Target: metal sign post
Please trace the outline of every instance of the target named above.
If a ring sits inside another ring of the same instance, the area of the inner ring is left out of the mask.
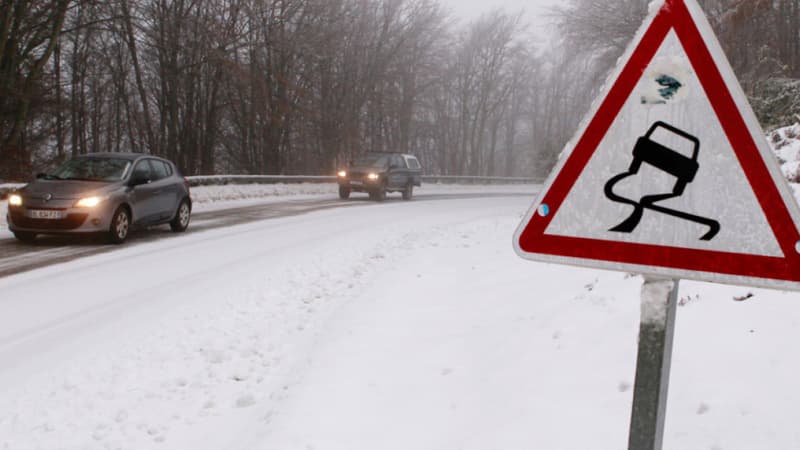
[[[673,342],[679,280],[669,280],[646,277],[642,289],[641,316],[636,375],[628,450],[661,450],[662,446]]]

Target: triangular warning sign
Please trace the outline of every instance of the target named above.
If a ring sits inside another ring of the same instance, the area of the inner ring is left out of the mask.
[[[669,277],[800,290],[800,216],[797,205],[741,88],[705,16],[695,0],[665,0],[636,38],[594,111],[565,152],[513,239],[517,252],[526,259],[594,267]]]

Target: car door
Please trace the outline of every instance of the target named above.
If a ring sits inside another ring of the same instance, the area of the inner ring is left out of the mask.
[[[408,170],[406,166],[405,161],[400,155],[392,155],[390,161],[390,170],[388,180],[389,188],[404,188],[408,183]]]
[[[177,209],[178,196],[177,187],[172,176],[172,168],[163,161],[155,159],[149,160],[153,176],[152,184],[155,189],[153,193],[154,199],[154,215],[157,220],[164,220],[172,217]]]
[[[419,186],[421,185],[421,166],[419,162],[416,157],[409,155],[405,155],[404,157],[408,171],[410,180],[412,180],[414,185]]]
[[[143,159],[136,162],[130,178],[133,185],[133,191],[131,197],[131,205],[133,212],[133,220],[137,223],[144,223],[151,222],[156,219],[157,209],[157,197],[158,187],[153,184],[153,175],[151,166],[148,159]]]

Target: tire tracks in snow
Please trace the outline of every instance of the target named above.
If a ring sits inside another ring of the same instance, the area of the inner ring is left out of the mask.
[[[116,251],[120,249],[168,238],[177,239],[167,226],[160,226],[141,232],[133,232],[123,247],[107,245],[100,236],[42,236],[32,243],[21,243],[12,238],[0,239],[0,278],[54,265],[67,263],[87,257]],[[295,216],[332,209],[376,205],[365,197],[356,197],[347,202],[329,198],[309,200],[291,200],[193,213],[189,230],[185,233],[189,235],[199,232],[266,220]],[[418,194],[413,201],[441,201],[462,199],[523,196],[530,197],[530,194],[508,193],[494,193],[436,194]],[[394,204],[401,203],[400,199],[392,197],[381,206],[390,207]]]

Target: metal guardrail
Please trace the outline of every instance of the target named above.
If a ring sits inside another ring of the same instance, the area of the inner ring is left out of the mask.
[[[283,183],[287,184],[306,183],[334,183],[338,180],[336,176],[292,176],[270,175],[216,175],[214,176],[192,176],[186,177],[191,186],[209,186],[255,184],[276,184]],[[532,184],[541,183],[542,179],[518,177],[489,177],[467,176],[422,176],[423,183],[440,184],[473,184],[477,185],[506,184]]]

